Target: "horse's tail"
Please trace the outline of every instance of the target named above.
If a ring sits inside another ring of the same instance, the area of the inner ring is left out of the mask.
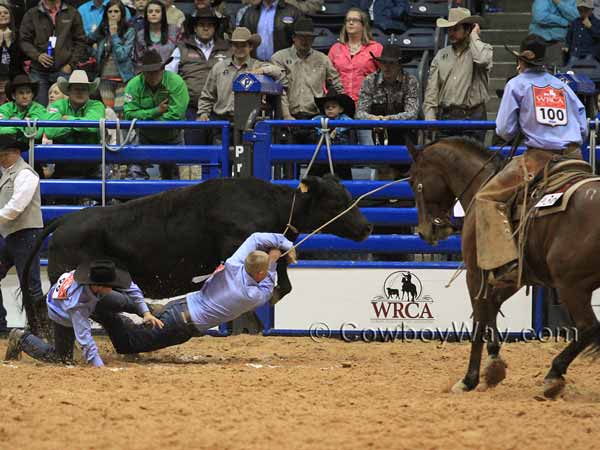
[[[39,323],[36,316],[35,305],[39,300],[34,298],[29,288],[29,276],[34,259],[39,252],[43,244],[44,240],[62,224],[62,217],[51,222],[43,230],[37,238],[27,258],[24,266],[21,290],[22,294],[22,304],[26,314],[28,322],[34,334],[37,334]]]

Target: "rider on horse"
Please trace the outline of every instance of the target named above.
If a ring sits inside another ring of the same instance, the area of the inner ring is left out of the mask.
[[[523,156],[514,158],[479,191],[475,198],[478,266],[490,273],[488,282],[495,286],[513,285],[517,282],[518,254],[512,231],[510,214],[506,204],[525,183],[530,181],[544,168],[548,161],[558,156],[581,159],[580,146],[587,136],[588,128],[584,106],[570,88],[560,80],[547,72],[544,67],[545,43],[535,36],[530,36],[521,43],[520,52],[511,51],[517,58],[518,75],[507,83],[498,112],[496,134],[510,142],[521,132],[527,149]]]

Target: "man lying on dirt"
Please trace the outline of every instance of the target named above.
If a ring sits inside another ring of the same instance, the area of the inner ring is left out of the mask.
[[[107,309],[97,306],[99,302],[124,305],[128,303],[133,305],[133,311],[126,307],[116,309],[139,314],[144,319],[144,323],[154,326],[162,326],[161,322],[152,315],[144,301],[143,294],[127,272],[118,268],[109,260],[99,260],[83,264],[74,271],[64,273],[51,288],[46,298],[48,315],[53,324],[55,346],[50,345],[40,338],[27,331],[15,329],[10,332],[5,360],[19,359],[21,350],[40,361],[71,363],[73,358],[73,347],[75,338],[81,347],[85,361],[99,368],[104,365],[92,335],[90,317]],[[114,287],[122,292],[113,291]]]
[[[281,234],[267,233],[253,233],[229,259],[206,280],[200,291],[188,294],[185,299],[170,301],[156,317],[148,318],[145,324],[136,324],[124,315],[106,311],[96,311],[96,315],[106,330],[117,352],[123,354],[146,352],[184,343],[192,337],[203,335],[209,329],[234,319],[245,313],[263,305],[271,299],[276,281],[276,263],[282,253],[291,249],[293,244]],[[30,334],[21,336],[13,335],[9,337],[7,356],[17,357],[22,350],[32,357],[40,359],[38,350],[29,345],[33,338]],[[289,262],[293,263],[297,260],[293,249],[287,256]],[[92,360],[85,358],[94,365],[102,365],[98,355],[99,364]],[[56,286],[48,294],[49,299]],[[127,274],[119,271],[121,277]]]

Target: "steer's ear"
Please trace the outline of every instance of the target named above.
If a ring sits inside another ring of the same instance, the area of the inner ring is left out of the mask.
[[[320,177],[312,176],[308,176],[302,180],[300,184],[300,188],[301,192],[305,193],[309,193],[314,195],[318,195],[322,189],[322,185],[323,181]]]
[[[420,151],[413,144],[410,140],[406,141],[407,148],[411,157],[414,162],[417,162],[420,156]]]

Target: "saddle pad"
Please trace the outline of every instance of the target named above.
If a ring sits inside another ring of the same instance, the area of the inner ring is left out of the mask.
[[[536,209],[535,216],[536,218],[543,217],[553,214],[565,211],[567,209],[569,201],[572,195],[581,187],[586,184],[590,182],[596,181],[600,181],[600,177],[592,177],[583,179],[575,183],[568,187],[564,193],[562,197],[562,201],[559,205],[551,207],[547,207],[542,209]]]

